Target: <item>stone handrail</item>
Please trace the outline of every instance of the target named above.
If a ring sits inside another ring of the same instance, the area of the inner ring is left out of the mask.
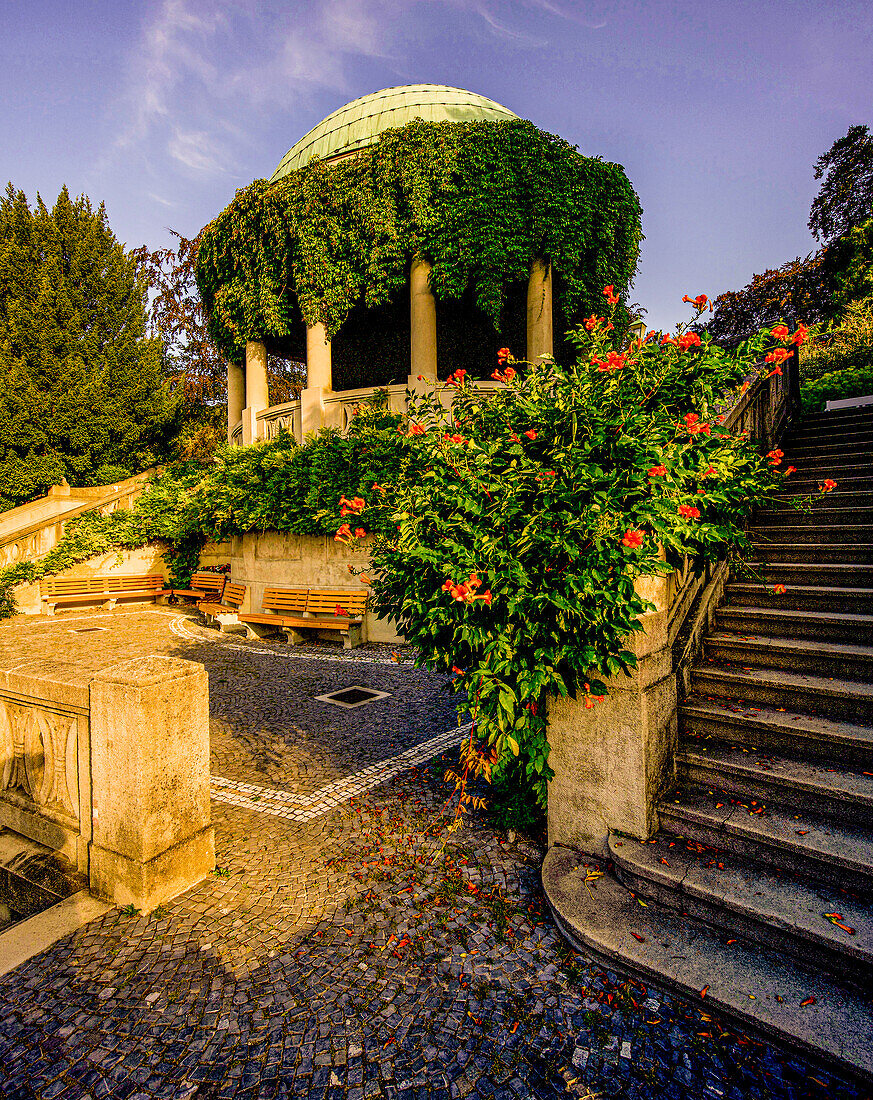
[[[259,438],[269,440],[274,439],[282,427],[299,441],[301,429],[301,401],[297,400],[270,407],[257,414],[257,420],[259,427]],[[242,436],[242,422],[239,426],[240,440]],[[233,433],[235,442],[236,429]]]
[[[88,511],[98,511],[102,514],[107,514],[120,508],[129,508],[140,494],[153,471],[147,471],[114,485],[107,492],[105,486],[82,490],[74,489],[71,494],[91,497],[57,515],[44,517],[5,536],[0,536],[0,568],[8,567],[22,561],[33,561],[43,556],[56,546],[63,536],[66,524]]]
[[[625,644],[636,656],[636,666],[630,674],[608,678],[609,694],[592,709],[585,709],[582,701],[557,698],[549,702],[550,764],[555,774],[549,786],[548,824],[550,841],[600,856],[608,856],[608,835],[615,830],[640,839],[651,837],[658,827],[658,800],[673,778],[673,758],[678,736],[678,702],[685,693],[689,669],[711,624],[729,569],[725,560],[694,573],[686,560],[684,568],[664,577],[641,577],[636,588],[655,608],[642,616],[643,630],[630,635]],[[747,431],[763,452],[772,448],[784,433],[799,408],[798,360],[796,350],[778,374],[768,374],[764,365],[723,409],[724,425],[734,433]]]

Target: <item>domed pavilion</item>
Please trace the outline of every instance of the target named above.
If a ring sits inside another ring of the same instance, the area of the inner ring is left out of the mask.
[[[405,408],[406,395],[463,367],[488,390],[497,347],[505,346],[530,361],[556,353],[553,331],[576,327],[585,311],[602,307],[601,289],[608,282],[625,289],[635,270],[641,236],[639,201],[620,166],[583,156],[562,139],[546,134],[494,101],[467,91],[440,85],[420,84],[386,89],[352,101],[326,117],[288,150],[271,176],[244,189],[202,233],[196,273],[212,334],[228,359],[228,440],[245,444],[270,437],[283,426],[301,441],[306,433],[326,425],[344,429],[356,406],[377,388],[387,389],[392,407]],[[306,361],[306,386],[299,401],[270,407],[266,373],[267,352]]]

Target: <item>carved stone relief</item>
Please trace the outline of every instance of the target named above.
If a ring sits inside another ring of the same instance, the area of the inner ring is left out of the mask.
[[[35,808],[50,809],[75,819],[79,817],[77,755],[78,720],[76,716],[0,698],[0,762],[2,769],[0,776],[0,794],[23,797],[35,804]]]

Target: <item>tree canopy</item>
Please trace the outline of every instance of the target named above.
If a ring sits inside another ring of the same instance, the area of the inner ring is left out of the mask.
[[[11,507],[41,494],[64,477],[76,484],[116,480],[149,467],[162,457],[172,432],[178,401],[162,374],[160,341],[146,335],[146,284],[131,253],[125,251],[108,226],[103,204],[95,210],[85,195],[73,201],[64,186],[51,212],[39,196],[32,210],[24,193],[10,183],[0,199],[0,360],[4,366],[0,396],[0,507]]]
[[[808,225],[815,238],[820,241],[830,242],[844,235],[873,216],[873,138],[866,125],[855,125],[826,152],[819,157],[815,165],[815,179],[824,179],[818,194],[812,203]]]

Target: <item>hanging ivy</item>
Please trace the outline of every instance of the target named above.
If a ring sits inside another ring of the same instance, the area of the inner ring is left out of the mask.
[[[640,203],[621,166],[579,154],[572,145],[521,120],[444,123],[415,122],[382,133],[375,145],[356,156],[330,164],[315,160],[273,184],[260,179],[238,193],[230,205],[204,229],[197,260],[197,279],[215,340],[230,359],[241,360],[247,339],[265,339],[277,352],[299,344],[304,323],[323,322],[330,337],[335,336],[356,304],[370,308],[394,301],[406,291],[410,260],[418,254],[432,263],[431,285],[438,300],[458,300],[469,290],[477,306],[498,326],[508,288],[527,278],[533,257],[550,259],[556,275],[556,331],[563,332],[600,303],[604,284],[626,289],[635,273],[642,235]]]

